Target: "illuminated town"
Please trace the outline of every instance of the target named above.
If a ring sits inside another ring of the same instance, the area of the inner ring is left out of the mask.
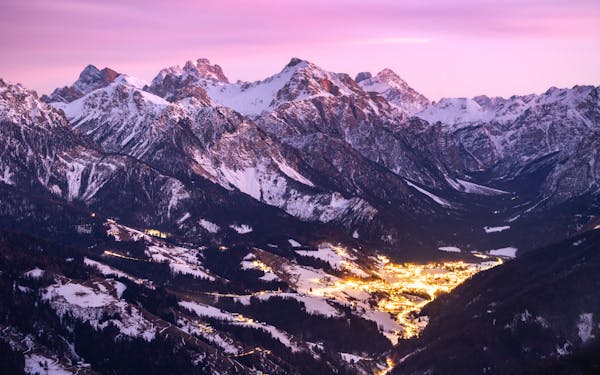
[[[351,307],[357,309],[369,308],[375,302],[375,308],[379,311],[392,314],[399,325],[401,329],[393,331],[397,338],[408,338],[418,335],[427,324],[428,320],[427,316],[418,317],[420,310],[439,295],[450,291],[470,277],[483,270],[502,264],[502,258],[491,258],[480,253],[480,257],[490,258],[482,263],[467,263],[463,261],[439,262],[423,264],[407,263],[398,264],[391,262],[389,258],[382,256],[377,257],[372,269],[367,271],[374,276],[366,278],[350,277],[338,279],[332,282],[314,279],[310,281],[318,285],[310,287],[308,294],[345,302],[350,302]],[[344,268],[354,274],[359,273],[352,269],[358,266],[350,261],[343,261]],[[333,250],[340,255],[348,257],[346,250],[340,251],[335,246]],[[364,301],[357,292],[363,292],[368,294],[368,300]],[[364,302],[371,302],[366,307]]]

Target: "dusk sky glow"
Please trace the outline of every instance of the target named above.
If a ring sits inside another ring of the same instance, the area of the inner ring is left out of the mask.
[[[85,65],[108,66],[118,71],[149,80],[163,67],[183,64],[188,60],[205,57],[220,65],[231,81],[261,79],[277,72],[294,56],[309,60],[327,70],[355,74],[360,71],[376,72],[385,67],[393,69],[413,87],[432,99],[448,96],[501,95],[539,93],[551,86],[570,87],[576,84],[600,84],[600,0],[413,0],[335,1],[313,0],[293,1],[247,0],[190,1],[126,0],[85,1],[71,0],[1,0],[0,5],[0,77],[11,82],[19,82],[42,93],[73,82]]]

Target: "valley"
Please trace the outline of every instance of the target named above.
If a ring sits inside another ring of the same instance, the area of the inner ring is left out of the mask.
[[[368,255],[355,249],[323,243],[314,248],[303,246],[295,240],[290,239],[292,254],[284,257],[254,246],[239,265],[240,270],[255,270],[264,274],[256,278],[266,281],[276,281],[285,284],[285,293],[280,287],[276,290],[259,290],[250,294],[220,293],[214,292],[202,293],[195,298],[207,302],[206,296],[215,298],[210,302],[218,304],[219,299],[230,299],[235,302],[248,305],[252,299],[267,302],[271,299],[293,299],[303,304],[307,314],[338,317],[343,315],[339,308],[347,309],[350,314],[375,322],[379,330],[395,345],[399,339],[408,339],[417,335],[427,325],[428,317],[420,315],[420,309],[440,295],[447,293],[477,273],[503,264],[502,258],[487,254],[476,252],[470,261],[440,261],[422,264],[406,262],[398,264],[381,254]],[[121,225],[110,219],[106,224],[109,228],[108,233],[117,240],[128,239],[143,240],[146,244],[145,259],[132,257],[115,251],[104,250],[102,257],[113,257],[136,262],[155,262],[167,264],[173,273],[186,274],[209,281],[216,281],[215,276],[201,264],[203,250],[186,249],[163,242],[160,237],[146,235],[141,231]],[[308,266],[293,259],[294,254],[322,261],[321,267],[317,265]],[[219,246],[219,252],[226,254],[229,249]],[[272,244],[266,248],[278,248]],[[121,271],[111,271],[114,275]],[[191,298],[188,291],[185,296]]]

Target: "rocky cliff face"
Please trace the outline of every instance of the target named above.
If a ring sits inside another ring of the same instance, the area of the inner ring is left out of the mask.
[[[183,67],[177,66],[162,69],[146,89],[151,92],[170,101],[174,101],[185,98],[192,97],[207,102],[209,99],[203,87],[203,83],[207,81],[211,82],[228,84],[229,82],[219,65],[212,65],[208,59],[198,59],[195,61],[187,61]]]
[[[62,102],[67,103],[73,101],[94,90],[106,86],[115,80],[119,75],[121,74],[111,69],[106,67],[100,70],[93,65],[88,65],[81,73],[77,81],[76,80],[72,86],[66,86],[62,88],[58,88],[49,95],[43,95],[41,100],[48,103],[53,102]]]

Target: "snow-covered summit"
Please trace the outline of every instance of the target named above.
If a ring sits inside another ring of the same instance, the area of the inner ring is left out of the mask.
[[[538,95],[533,94],[521,96],[513,96],[509,98],[480,96],[472,98],[444,98],[415,115],[431,123],[440,122],[447,125],[456,125],[495,121],[501,123],[515,120],[529,110],[548,108],[552,107],[552,111],[555,111],[557,115],[566,111],[578,111],[586,107],[586,103],[591,104],[598,104],[597,87],[591,86],[575,86],[571,89],[565,88],[560,89],[553,87],[542,94]],[[594,121],[585,121],[590,125]]]
[[[216,64],[211,64],[210,60],[205,58],[200,58],[195,61],[189,60],[185,63],[183,67],[178,66],[172,66],[161,70],[153,80],[151,85],[160,85],[167,79],[177,78],[183,81],[206,79],[228,83],[230,82],[223,72],[222,68]]]
[[[397,75],[393,70],[386,68],[381,71],[375,76],[368,72],[362,72],[357,75],[355,80],[366,92],[376,92],[380,94],[394,106],[403,112],[408,114],[412,114],[423,110],[430,102],[426,97],[416,91]]]
[[[175,101],[190,97],[194,97],[208,103],[210,101],[206,93],[205,88],[209,83],[214,84],[228,84],[229,80],[224,74],[221,67],[217,64],[213,64],[207,59],[201,58],[194,61],[187,61],[183,67],[177,66],[172,66],[161,70],[146,89],[170,101]]]
[[[327,72],[314,64],[305,60],[297,58],[292,58],[282,71],[276,74],[259,81],[230,83],[217,65],[210,65],[208,60],[200,59],[196,64],[189,62],[182,68],[174,67],[163,69],[156,77],[147,89],[152,92],[171,101],[178,100],[189,97],[191,93],[199,92],[220,105],[231,108],[243,114],[251,116],[258,116],[263,112],[288,102],[308,99],[319,96],[329,96],[348,95],[361,90],[347,75]]]
[[[55,111],[50,107],[39,99],[36,92],[25,88],[19,84],[12,84],[0,79],[0,122],[9,122],[26,126],[53,127],[60,126],[65,127],[69,126],[66,120],[59,112]]]
[[[224,85],[207,85],[207,92],[212,99],[224,106],[232,108],[241,113],[253,116],[258,115],[267,110],[273,109],[282,104],[289,102],[308,99],[319,96],[336,96],[342,94],[348,94],[353,90],[345,84],[340,76],[334,73],[327,72],[314,64],[298,58],[292,58],[282,71],[263,80],[248,83]]]
[[[483,108],[478,102],[473,99],[465,98],[443,98],[437,103],[416,114],[419,117],[431,123],[440,122],[447,124],[456,124],[479,121],[490,121],[493,117],[493,111]]]

